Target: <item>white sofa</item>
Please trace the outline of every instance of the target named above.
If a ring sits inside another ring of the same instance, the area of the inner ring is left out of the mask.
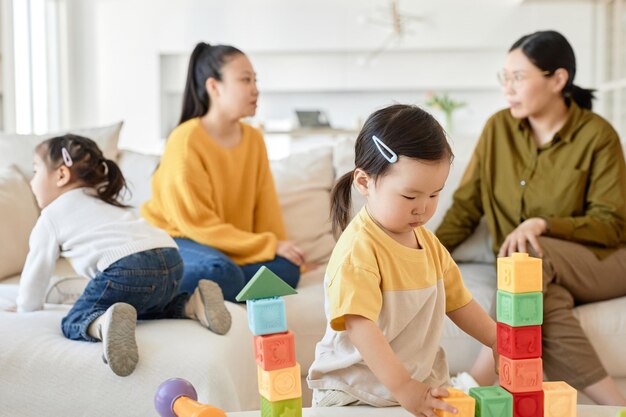
[[[85,280],[76,276],[66,262],[60,262],[43,311],[24,314],[9,313],[1,310],[14,302],[27,247],[28,234],[38,213],[24,177],[8,166],[14,163],[25,176],[29,175],[32,148],[41,138],[0,135],[0,305],[0,393],[1,415],[30,416],[83,415],[92,417],[118,415],[139,416],[155,415],[152,404],[154,392],[159,384],[167,378],[181,377],[193,382],[201,401],[231,411],[259,409],[259,401],[251,334],[248,330],[244,306],[228,303],[234,324],[226,336],[217,336],[191,321],[171,320],[144,322],[136,328],[141,360],[135,372],[127,378],[116,377],[100,360],[101,348],[99,344],[70,341],[64,338],[59,326],[71,303],[82,289]],[[288,327],[295,333],[297,357],[304,377],[313,359],[315,345],[321,338],[325,329],[322,286],[324,267],[333,245],[328,216],[330,189],[335,178],[349,169],[353,159],[351,139],[340,139],[330,145],[322,145],[271,163],[289,235],[304,248],[310,261],[318,261],[322,266],[303,275],[296,295],[286,297]],[[580,319],[610,372],[626,390],[626,364],[623,343],[626,338],[626,297],[576,308]],[[454,255],[468,263],[460,264],[466,283],[480,304],[490,311],[495,289],[495,268],[484,228],[480,228]],[[119,155],[119,162],[134,192],[130,203],[136,206],[150,196],[149,180],[159,157],[124,151]],[[442,342],[446,350],[452,372],[469,369],[480,346],[448,321]],[[457,155],[450,178],[441,199],[441,208],[431,224],[436,225],[440,220],[467,161],[472,144],[468,141],[455,146]],[[111,157],[117,157],[115,147],[120,125],[81,132],[95,138]],[[304,404],[309,402],[310,393],[303,383]]]

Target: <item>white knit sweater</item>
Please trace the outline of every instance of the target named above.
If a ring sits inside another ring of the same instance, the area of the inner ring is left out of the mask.
[[[46,290],[59,256],[68,258],[77,273],[92,279],[98,271],[104,271],[108,266],[126,256],[155,248],[177,247],[173,239],[165,232],[150,225],[131,210],[113,206],[89,194],[89,188],[77,188],[64,193],[42,210],[41,214],[31,233],[29,243],[30,248],[21,277],[17,303],[18,311],[22,312],[42,309]]]

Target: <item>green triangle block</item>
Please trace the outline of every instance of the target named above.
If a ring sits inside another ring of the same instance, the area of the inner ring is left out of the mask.
[[[298,293],[297,292],[269,269],[263,265],[236,297],[236,300],[240,302],[248,300],[276,297],[294,294]]]

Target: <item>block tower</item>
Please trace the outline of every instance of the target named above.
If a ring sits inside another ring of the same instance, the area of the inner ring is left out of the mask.
[[[542,264],[541,259],[530,257],[525,253],[515,253],[510,257],[497,258],[497,344],[500,357],[499,363],[500,385],[512,395],[512,417],[574,417],[576,413],[576,390],[563,382],[543,382],[542,353],[541,349],[542,343],[541,327],[543,319]]]
[[[297,292],[266,267],[262,266],[236,297],[236,301],[246,301],[249,327],[254,336],[254,353],[257,364],[259,392],[261,396],[261,417],[302,417],[302,399],[300,366],[296,361],[294,335],[287,330],[285,305],[283,297]]]

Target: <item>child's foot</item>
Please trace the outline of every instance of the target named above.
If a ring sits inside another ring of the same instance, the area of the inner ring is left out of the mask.
[[[197,320],[205,327],[217,334],[223,335],[231,328],[231,316],[225,305],[222,291],[218,284],[213,281],[207,280],[200,280],[197,287],[188,302],[187,310],[189,311],[188,317]]]
[[[135,338],[135,334],[137,315],[136,309],[131,305],[124,303],[116,303],[107,309],[99,326],[100,338],[103,344],[103,361],[108,364],[112,371],[119,376],[129,376],[134,370],[138,361],[138,350]]]

